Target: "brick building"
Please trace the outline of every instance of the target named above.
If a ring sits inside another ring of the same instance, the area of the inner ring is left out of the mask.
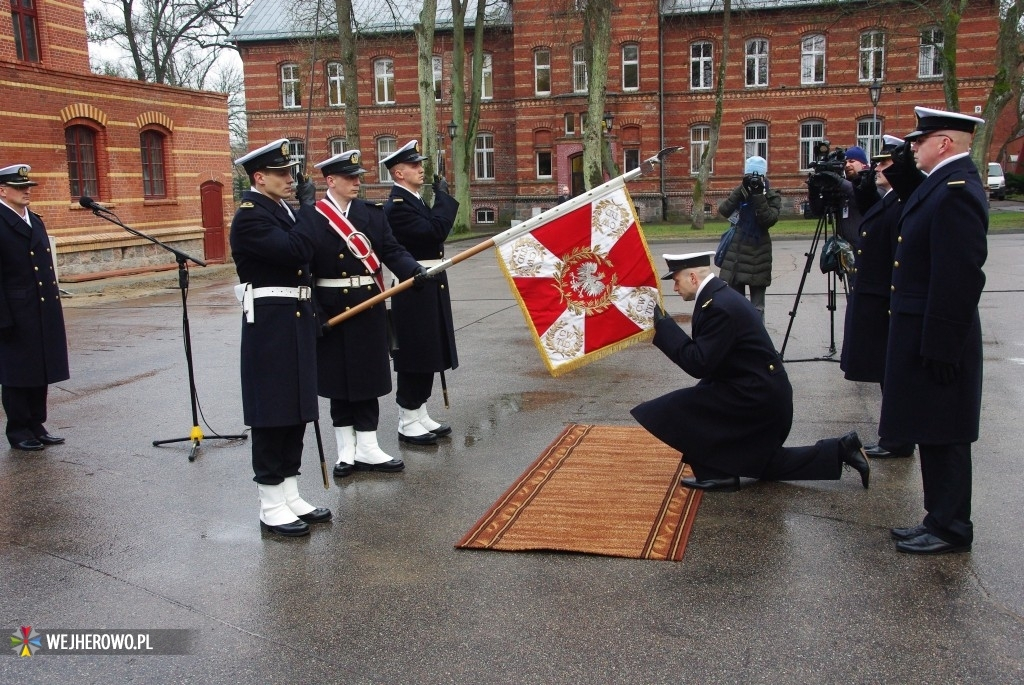
[[[805,183],[814,143],[826,139],[834,146],[877,148],[882,133],[904,134],[914,129],[914,105],[944,107],[940,51],[944,42],[937,15],[916,3],[791,0],[734,0],[726,73],[723,126],[707,194],[714,203],[736,185],[746,156],[757,153],[767,158],[771,183],[783,192],[788,210],[797,212],[806,195]],[[520,0],[496,4],[487,21],[483,104],[472,172],[473,217],[479,223],[508,221],[551,206],[562,184],[581,192],[582,117],[586,114],[587,75],[582,56],[582,30],[571,0]],[[718,65],[723,50],[721,5],[710,0],[618,0],[612,18],[612,52],[607,89],[606,118],[614,158],[624,172],[667,145],[685,145],[686,151],[667,158],[660,175],[631,182],[630,189],[642,217],[655,218],[689,212],[698,159],[708,140]],[[321,20],[319,31],[274,0],[256,0],[233,34],[244,63],[250,140],[253,144],[288,136],[295,150],[317,161],[345,147],[343,87],[336,29],[330,16]],[[406,140],[420,137],[415,38],[411,29],[420,7],[409,4],[384,22],[373,0],[354,1],[360,32],[358,90],[363,161],[369,170],[367,195],[378,199],[388,192],[387,174],[376,162]],[[979,112],[992,85],[999,5],[991,0],[972,0],[958,28],[957,74],[962,112]],[[452,34],[449,10],[439,8],[434,50],[437,121],[449,122]],[[993,153],[1007,137],[1013,113],[1008,111],[993,139]],[[868,86],[880,85],[877,107],[872,105]],[[311,77],[312,38],[319,34]]]
[[[11,11],[0,14],[0,162],[31,164],[31,176],[41,184],[33,190],[32,209],[43,217],[50,235],[56,240],[58,269],[62,280],[79,280],[120,273],[176,266],[170,253],[96,216],[79,205],[80,196],[89,196],[116,213],[123,223],[199,258],[216,261],[225,259],[225,217],[230,215],[232,161],[229,148],[226,95],[90,74],[83,0],[11,0]]]

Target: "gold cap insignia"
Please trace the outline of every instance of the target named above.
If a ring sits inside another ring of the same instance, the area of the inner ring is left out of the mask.
[[[281,154],[287,158],[288,156],[289,158],[289,145],[287,142],[282,144],[281,150]]]
[[[28,176],[29,171],[29,167],[25,166],[23,166],[18,169],[18,175],[24,178],[27,178]]]

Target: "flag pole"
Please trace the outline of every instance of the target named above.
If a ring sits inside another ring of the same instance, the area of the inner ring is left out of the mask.
[[[675,146],[663,149],[634,169],[525,221],[445,260],[427,270],[428,276],[433,276],[459,263],[495,246],[501,245],[514,239],[557,217],[567,214],[583,206],[590,204],[593,198],[622,187],[629,181],[651,172],[656,164],[660,164],[664,157],[683,148]],[[325,326],[332,327],[415,285],[415,279],[409,278],[386,290],[337,315],[326,322]]]

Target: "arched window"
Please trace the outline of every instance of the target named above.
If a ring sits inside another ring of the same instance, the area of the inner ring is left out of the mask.
[[[391,136],[383,136],[377,139],[377,152],[379,179],[380,183],[386,183],[393,181],[386,166],[379,161],[386,158],[397,151],[397,139]]]
[[[154,199],[165,198],[167,194],[165,166],[165,148],[166,136],[156,130],[145,130],[140,135],[140,143],[142,163],[143,195],[145,199]]]
[[[475,147],[474,166],[475,178],[478,180],[494,180],[495,176],[494,163],[494,139],[493,134],[487,133],[482,133],[477,135]]]
[[[96,148],[96,132],[84,125],[74,125],[65,129],[65,137],[71,198],[86,196],[95,198],[99,196],[99,187],[97,175]]]
[[[11,0],[11,7],[14,37],[17,59],[29,62],[40,62],[40,55],[38,33],[37,9],[35,0]]]
[[[767,160],[768,158],[768,124],[765,122],[748,122],[744,128],[744,159],[751,156],[759,156]]]
[[[331,107],[339,107],[345,105],[345,88],[343,71],[341,62],[328,62],[326,71],[327,81],[327,104]]]
[[[803,38],[801,42],[801,84],[823,84],[825,80],[825,71],[826,39],[823,34],[813,34]]]
[[[539,49],[534,52],[535,93],[537,96],[546,96],[551,94],[551,52],[547,49]]]
[[[633,42],[622,46],[622,87],[624,91],[634,91],[639,89],[640,82],[639,61],[639,46]]]

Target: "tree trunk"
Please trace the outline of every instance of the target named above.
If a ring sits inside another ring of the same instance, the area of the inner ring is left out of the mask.
[[[691,227],[695,230],[703,229],[705,221],[705,192],[708,182],[712,163],[716,153],[723,113],[724,88],[730,35],[731,0],[723,0],[723,11],[721,49],[716,76],[715,99],[715,111],[710,122],[709,140],[701,158],[693,193],[693,204],[691,218]]]

